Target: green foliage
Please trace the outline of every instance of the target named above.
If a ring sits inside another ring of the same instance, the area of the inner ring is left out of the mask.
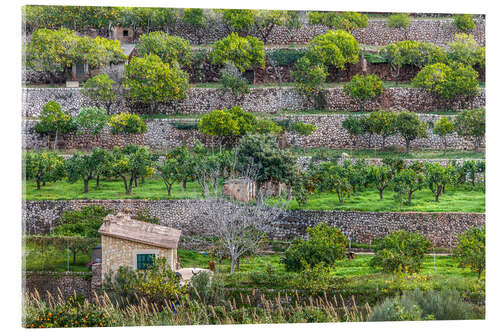
[[[289,152],[279,149],[278,145],[276,141],[276,137],[269,134],[253,134],[242,137],[237,152],[237,168],[239,172],[247,173],[249,167],[251,172],[255,174],[255,179],[258,190],[263,184],[270,181],[275,182],[279,182],[291,185],[296,167],[295,159]]]
[[[358,100],[361,106],[361,110],[364,111],[364,106],[366,101],[374,98],[381,95],[383,90],[384,85],[382,81],[376,74],[365,75],[361,75],[356,74],[352,78],[350,82],[344,84],[343,88],[343,92],[349,96]]]
[[[293,277],[290,283],[294,288],[301,290],[305,290],[309,292],[313,295],[317,295],[322,294],[327,291],[333,289],[334,286],[340,279],[333,276],[333,268],[326,263],[322,261],[311,267],[303,258],[302,260],[302,268],[298,274]]]
[[[205,16],[204,15],[203,9],[199,8],[185,8],[183,11],[182,22],[191,26],[195,29],[199,29],[205,27],[207,24],[207,20]]]
[[[82,206],[80,210],[71,210],[62,212],[61,216],[57,222],[57,226],[52,231],[53,235],[66,236],[78,236],[88,238],[96,238],[100,237],[98,230],[104,221],[104,217],[111,213],[111,211],[99,205]]]
[[[116,91],[113,87],[115,83],[107,74],[99,74],[87,80],[83,85],[81,91],[82,94],[92,100],[106,107],[107,113],[109,114],[112,103],[113,104],[117,97]]]
[[[232,63],[228,63],[221,72],[221,77],[219,81],[222,85],[222,91],[230,91],[235,97],[239,97],[245,94],[248,94],[250,90],[248,82],[245,78],[243,78],[240,71]]]
[[[418,289],[411,291],[405,291],[402,296],[397,296],[393,298],[387,298],[382,304],[375,306],[368,318],[368,321],[388,321],[411,320],[459,320],[472,319],[473,305],[466,302],[457,290],[447,288],[439,291],[424,291]]]
[[[129,89],[128,97],[134,102],[142,102],[150,105],[151,113],[156,113],[160,103],[181,100],[188,98],[186,92],[189,86],[188,79],[188,75],[176,66],[165,63],[156,55],[152,54],[148,54],[144,58],[138,57],[134,57],[125,67],[125,78],[124,83],[125,87]]]
[[[464,14],[460,15],[454,15],[453,18],[453,23],[455,27],[461,31],[467,32],[473,30],[476,26],[473,20],[472,15],[468,14]]]
[[[168,192],[168,196],[172,195],[171,194],[172,185],[176,182],[182,181],[182,172],[179,171],[182,166],[176,158],[170,158],[166,157],[161,163],[156,164],[156,169],[160,175],[166,187]]]
[[[474,38],[472,34],[461,33],[455,35],[453,41],[448,44],[449,48],[448,55],[448,62],[454,62],[461,63],[467,66],[477,66],[484,69],[485,65],[485,47],[480,47]]]
[[[412,86],[420,88],[424,88],[435,94],[448,100],[450,100],[458,96],[471,96],[476,94],[479,85],[478,80],[478,73],[470,66],[466,66],[462,64],[455,64],[451,67],[442,63],[434,63],[436,64],[426,66],[412,79]]]
[[[443,141],[444,145],[444,148],[447,149],[447,143],[446,139],[447,135],[452,134],[454,130],[454,126],[452,121],[450,121],[449,117],[441,117],[438,121],[434,123],[433,129],[433,133],[441,137]]]
[[[352,189],[352,187],[348,180],[347,175],[347,169],[342,166],[337,165],[331,162],[325,162],[321,163],[311,171],[312,178],[314,179],[313,182],[315,186],[318,191],[323,192],[327,191],[336,193],[340,204],[343,204],[345,197],[349,195]]]
[[[53,148],[54,150],[57,146],[58,134],[65,134],[70,133],[76,131],[77,127],[74,121],[71,117],[68,112],[63,112],[61,108],[60,104],[54,101],[50,101],[44,105],[39,118],[40,121],[35,124],[34,128],[37,133],[47,134],[50,142],[50,134],[55,136]]]
[[[406,204],[411,204],[412,197],[415,192],[422,189],[425,185],[426,180],[424,175],[417,171],[411,168],[409,168],[401,171],[394,176],[393,181],[393,186],[395,194],[394,199],[399,202],[403,201],[406,196]]]
[[[453,126],[455,130],[459,136],[468,137],[473,139],[475,151],[478,151],[480,145],[485,135],[485,109],[478,109],[476,110],[465,110],[461,112],[456,117]]]
[[[149,54],[155,54],[165,63],[171,66],[175,66],[176,63],[183,67],[189,66],[193,57],[190,42],[180,37],[169,35],[161,31],[155,31],[148,34],[142,34],[136,46],[137,51],[139,56],[143,57]]]
[[[309,24],[319,24],[324,25],[330,28],[340,29],[348,31],[352,31],[356,28],[364,28],[368,26],[368,18],[366,15],[355,12],[327,12],[309,11]]]
[[[388,27],[393,28],[398,28],[407,29],[409,25],[409,15],[405,13],[400,13],[398,14],[393,14],[389,16],[386,23]]]
[[[142,119],[141,117],[135,114],[131,114],[127,112],[122,112],[122,113],[111,116],[108,124],[111,129],[111,134],[138,134],[145,133],[147,129],[146,123]]]
[[[439,203],[439,196],[444,192],[446,185],[452,183],[454,179],[454,169],[451,165],[446,167],[441,166],[439,163],[427,163],[425,166],[425,175],[428,188],[430,189],[435,196],[435,201]]]
[[[269,59],[271,63],[275,66],[291,66],[295,64],[298,60],[307,54],[307,50],[297,49],[284,49],[280,48],[272,51],[269,55]]]
[[[23,326],[27,328],[53,328],[84,327],[108,327],[116,325],[116,323],[105,309],[86,301],[84,297],[80,294],[73,296],[69,296],[63,303],[57,303],[54,307],[49,307],[44,304],[35,313],[31,313],[31,316],[26,316],[23,322]]]
[[[223,281],[217,276],[213,276],[210,272],[203,271],[193,276],[190,282],[190,288],[189,290],[190,298],[201,301],[205,304],[218,304],[223,300],[225,292],[223,288]]]
[[[314,268],[319,265],[322,265],[317,269],[322,272],[325,265],[331,268],[335,267],[335,262],[344,258],[348,240],[337,227],[329,227],[327,223],[323,222],[316,225],[314,228],[308,227],[306,231],[309,237],[306,239],[298,238],[293,241],[289,248],[285,251],[284,256],[281,260],[285,265],[287,271],[301,271],[307,269]],[[305,275],[309,275],[314,272],[310,271]]]
[[[390,167],[386,165],[381,165],[379,166],[373,165],[369,167],[367,177],[371,183],[373,183],[379,192],[380,200],[383,200],[383,192],[391,183],[392,179],[394,175],[394,170]]]
[[[68,182],[73,183],[81,179],[84,183],[84,193],[88,193],[89,188],[88,187],[90,180],[95,178],[102,174],[107,170],[110,157],[108,151],[96,147],[91,154],[84,154],[76,152],[65,162],[65,166]]]
[[[429,251],[432,245],[430,241],[417,233],[402,231],[393,231],[383,238],[377,239],[374,244],[375,246],[375,256],[370,260],[370,265],[374,267],[379,267],[386,272],[393,272],[402,271],[411,273],[420,271],[425,253]]]
[[[23,165],[24,175],[27,180],[34,180],[37,185],[37,190],[40,190],[41,184],[45,185],[46,182],[52,182],[61,179],[64,175],[64,162],[63,158],[55,153],[43,151],[39,152],[35,152],[30,150],[23,155]]]
[[[265,62],[264,43],[256,38],[251,36],[243,37],[238,36],[238,34],[233,32],[225,38],[218,41],[213,44],[213,49],[210,55],[212,63],[219,65],[224,65],[231,62],[242,72],[253,67],[265,67]]]
[[[481,228],[472,228],[460,235],[458,243],[454,248],[453,251],[454,258],[459,261],[459,266],[465,268],[469,268],[478,274],[478,279],[480,279],[482,273],[485,269],[485,226]]]
[[[382,136],[382,148],[385,148],[385,144],[386,138],[396,133],[396,129],[395,125],[397,116],[397,113],[381,110],[370,113],[365,119],[365,127],[369,128],[370,132]]]
[[[166,258],[162,257],[158,257],[153,260],[153,265],[143,270],[134,271],[128,267],[120,267],[117,271],[108,273],[103,282],[103,289],[117,299],[124,298],[129,302],[136,303],[142,298],[157,305],[164,306],[166,301],[175,301],[187,293],[187,285],[180,286],[181,278],[173,271],[168,267]]]
[[[95,136],[99,134],[106,125],[108,121],[108,117],[105,110],[101,108],[95,107],[83,107],[80,111],[76,118],[75,117],[75,122],[80,129],[82,129],[89,134]]]
[[[386,63],[387,61],[387,59],[383,56],[378,53],[364,53],[364,57],[368,63],[374,64],[381,63]]]
[[[295,88],[299,91],[299,93],[311,99],[321,94],[323,89],[324,84],[326,80],[327,74],[327,70],[323,65],[317,64],[313,64],[309,58],[304,56],[297,61],[295,66],[295,70],[290,72],[291,78],[293,79]]]
[[[296,12],[295,11],[277,10],[256,10],[254,17],[255,26],[261,40],[266,44],[270,34],[274,27],[286,25],[289,29],[293,28],[297,28],[301,25]]]
[[[329,31],[322,35],[314,37],[309,43],[309,57],[315,61],[326,66],[332,66],[336,68],[344,69],[346,64],[356,64],[359,60],[360,49],[359,44],[351,34],[343,30],[337,30],[335,31]]]
[[[366,132],[364,117],[360,117],[352,115],[349,115],[348,117],[344,119],[342,123],[342,127],[349,132],[349,133],[354,139],[354,144],[356,147],[356,142],[358,137],[359,137]]]
[[[312,124],[306,123],[299,121],[295,121],[297,122],[294,122],[290,125],[289,130],[294,133],[296,133],[300,135],[307,136],[311,135],[316,130],[316,126]]]
[[[85,36],[83,37],[77,36],[74,31],[63,28],[57,30],[39,29],[33,32],[32,36],[26,47],[26,59],[28,67],[41,71],[46,71],[51,73],[64,71],[75,63],[88,63],[92,68],[97,68],[105,64],[114,63],[124,61],[126,57],[121,49],[119,41],[106,39],[98,36],[94,39]]]
[[[409,151],[411,141],[412,141],[418,138],[428,138],[427,129],[427,125],[419,119],[415,113],[404,111],[399,113],[396,117],[394,125],[398,133],[405,139],[406,145],[406,151]]]
[[[251,29],[254,24],[255,17],[256,11],[247,9],[222,9],[222,18],[225,23],[233,30],[239,33],[247,33]]]
[[[399,73],[399,68],[403,65],[412,65],[421,68],[425,66],[441,62],[445,62],[447,58],[445,51],[440,47],[428,42],[410,41],[408,40],[395,43],[390,43],[380,50],[380,54],[389,64],[398,69],[398,75]]]
[[[115,147],[112,152],[111,160],[109,164],[109,172],[113,175],[120,177],[123,181],[125,189],[125,194],[131,194],[134,180],[135,181],[140,177],[151,175],[153,172],[152,163],[153,165],[153,157],[146,147],[133,145],[129,145],[122,148]]]

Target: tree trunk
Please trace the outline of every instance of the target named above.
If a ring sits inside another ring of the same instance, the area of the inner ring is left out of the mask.
[[[235,270],[236,264],[237,259],[232,257],[231,260],[231,269],[230,273],[231,275],[234,274]]]
[[[121,176],[123,180],[125,189],[125,193],[127,194],[131,194],[130,193],[128,186],[127,180],[125,176]]]
[[[53,146],[53,150],[56,150],[58,138],[58,131],[56,131],[54,142]]]
[[[134,177],[134,186],[137,187],[138,187],[137,177]]]
[[[185,178],[184,177],[182,184],[182,189],[185,190],[186,190],[187,183],[187,179]]]
[[[131,194],[133,185],[133,182],[135,179],[136,178],[134,174],[132,174],[132,175],[129,182],[127,191],[129,192],[125,194]]]
[[[411,203],[412,195],[413,192],[411,191],[409,191],[408,198],[408,204],[410,204]]]
[[[406,150],[407,154],[409,152],[411,140],[406,139]]]
[[[99,173],[96,177],[96,189],[99,189],[100,181],[100,177]]]
[[[438,189],[435,195],[435,202],[439,202],[439,197],[441,193],[441,191],[442,190]]]
[[[40,190],[41,189],[40,184],[40,179],[38,179],[36,180],[37,186],[37,190]]]
[[[71,251],[73,252],[73,260],[72,264],[75,265],[76,265],[76,257],[77,251],[75,250]]]
[[[167,190],[169,198],[171,195],[171,191],[172,185],[168,186],[167,184]]]
[[[379,192],[380,200],[383,200],[383,189],[380,189],[379,187]]]
[[[88,193],[88,189],[89,179],[85,178],[84,181],[84,193]]]

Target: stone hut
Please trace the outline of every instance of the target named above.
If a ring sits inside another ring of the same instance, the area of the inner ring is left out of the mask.
[[[152,263],[154,258],[165,257],[168,266],[174,271],[177,266],[177,249],[181,231],[176,229],[136,220],[131,218],[130,215],[120,212],[114,215],[108,215],[99,229],[101,235],[102,257],[102,268],[101,277],[103,278],[109,271],[115,271],[121,266],[128,266],[134,269],[143,269]]]

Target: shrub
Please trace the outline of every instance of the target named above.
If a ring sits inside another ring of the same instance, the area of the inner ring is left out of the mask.
[[[364,111],[366,101],[374,98],[381,95],[383,90],[383,83],[381,79],[375,74],[365,75],[360,75],[356,74],[351,80],[351,81],[345,84],[343,88],[344,93],[348,95],[353,98],[357,99],[360,105],[361,110]]]
[[[423,88],[440,97],[450,100],[459,95],[468,96],[476,94],[479,85],[477,77],[478,77],[478,73],[470,66],[465,66],[462,64],[456,64],[452,67],[442,63],[437,63],[435,64],[426,66],[413,78],[412,83],[413,87]]]
[[[374,307],[368,317],[366,321],[418,321],[422,320],[422,310],[418,306],[414,306],[407,308],[401,304],[400,296],[393,298],[387,298],[380,304]]]
[[[83,107],[80,111],[75,120],[76,124],[82,129],[86,131],[91,135],[96,136],[100,133],[107,123],[108,121],[108,117],[105,109],[100,108],[96,107]]]
[[[460,15],[454,15],[453,18],[453,23],[457,29],[458,29],[465,32],[473,30],[476,26],[473,20],[472,15],[468,14],[464,14]]]
[[[224,299],[224,294],[223,281],[216,276],[212,276],[212,274],[205,271],[203,271],[198,274],[193,276],[191,280],[190,285],[189,294],[192,299],[198,299],[205,304],[216,304]]]
[[[190,42],[180,37],[169,35],[162,31],[154,31],[147,34],[142,34],[139,39],[136,48],[139,56],[143,57],[149,54],[155,54],[165,63],[172,65],[177,62],[182,67],[189,66],[193,57]]]
[[[219,81],[222,85],[222,91],[229,91],[236,97],[249,93],[249,85],[247,79],[243,78],[240,71],[232,63],[228,63],[221,72],[221,77]]]
[[[421,68],[427,65],[439,62],[445,62],[447,57],[445,51],[440,47],[428,42],[410,41],[402,41],[395,43],[390,43],[380,50],[380,55],[385,58],[388,63],[393,67],[397,69],[399,75],[399,70],[402,65],[412,65]]]
[[[343,30],[337,30],[335,31],[329,31],[322,35],[314,37],[309,43],[309,57],[316,62],[324,65],[325,66],[332,66],[336,68],[344,69],[346,64],[356,64],[359,60],[360,49],[359,44],[351,34]]]
[[[375,240],[375,255],[370,262],[370,266],[375,267],[380,267],[383,271],[388,272],[404,271],[411,272],[418,272],[421,268],[425,252],[429,251],[432,245],[430,241],[416,233],[401,230],[392,232],[382,239]]]
[[[336,261],[344,258],[347,245],[347,239],[338,228],[333,227],[329,227],[327,223],[320,223],[313,228],[307,228],[306,231],[309,236],[309,239],[295,239],[287,251],[285,251],[282,261],[288,271],[299,271],[305,269],[309,266],[313,268],[321,263],[334,267]]]
[[[483,68],[485,67],[485,47],[480,47],[471,34],[462,33],[455,35],[453,41],[448,44],[449,48],[448,55],[448,62],[454,62],[461,63],[465,65],[476,66]]]
[[[477,228],[472,228],[459,236],[459,241],[457,245],[453,250],[454,257],[459,261],[459,265],[464,268],[469,267],[470,269],[478,274],[478,279],[480,279],[482,273],[485,269],[485,229],[484,225],[481,229]]]
[[[293,79],[295,88],[299,91],[300,94],[309,98],[309,101],[317,101],[318,96],[322,93],[323,88],[327,75],[327,70],[322,64],[315,64],[307,57],[302,57],[297,62],[294,70],[290,72],[291,78]]]
[[[212,51],[210,55],[212,63],[218,65],[224,65],[231,62],[242,72],[253,67],[258,67],[256,66],[264,67],[265,63],[265,59],[264,46],[263,42],[252,36],[245,37],[241,37],[236,33],[231,33],[230,35],[214,43]]]
[[[68,112],[63,112],[61,108],[60,104],[54,101],[50,101],[44,105],[39,118],[41,120],[35,124],[34,128],[35,132],[48,135],[48,146],[50,146],[50,136],[53,135],[55,136],[54,143],[52,148],[56,149],[58,141],[59,134],[65,134],[70,133],[76,131],[77,127],[76,123],[74,121]]]
[[[321,262],[313,267],[303,260],[302,264],[304,268],[296,275],[291,279],[290,284],[293,289],[305,290],[315,295],[320,294],[328,290],[337,289],[341,287],[345,287],[345,279],[333,276],[333,268],[328,266],[325,262]]]
[[[342,123],[342,127],[347,130],[354,140],[354,145],[357,146],[357,138],[359,137],[366,132],[365,124],[364,120],[363,122],[364,117],[359,117],[351,115],[349,115]]]
[[[121,113],[116,115],[111,116],[108,126],[110,126],[112,134],[137,134],[146,133],[147,127],[145,123],[140,116],[126,112]]]
[[[400,28],[404,29],[408,28],[409,24],[409,15],[405,13],[401,13],[397,14],[393,14],[388,17],[387,22],[387,26],[391,28]]]
[[[340,29],[348,31],[352,31],[356,28],[364,28],[368,26],[368,16],[364,14],[356,13],[358,12],[326,12],[311,11],[309,14],[309,24],[321,24],[326,26],[330,28]]]
[[[112,105],[117,97],[116,89],[114,88],[115,82],[106,74],[99,74],[87,80],[83,85],[81,91],[82,95],[83,95],[103,106],[106,108],[106,113],[109,114]]]

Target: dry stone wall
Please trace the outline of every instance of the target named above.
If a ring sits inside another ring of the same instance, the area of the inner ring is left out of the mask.
[[[74,294],[74,293],[81,294],[88,298],[91,294],[91,285],[92,273],[88,272],[65,272],[61,273],[57,272],[23,272],[23,292],[35,293],[35,288],[43,300],[48,299],[48,293],[57,298],[60,293],[64,299]]]
[[[402,229],[417,232],[429,238],[435,246],[446,247],[455,243],[457,235],[472,227],[482,226],[485,222],[485,214],[479,213],[431,213],[409,212],[402,213],[394,212],[353,212],[331,211],[314,211],[298,210],[289,212],[289,215],[274,228],[270,238],[286,240],[305,235],[305,229],[320,222],[327,221],[330,225],[338,227],[354,241],[365,242],[370,242],[377,238],[385,236],[389,232]],[[183,237],[208,236],[212,234],[210,226],[205,224],[199,215],[205,202],[200,200],[62,200],[52,201],[26,201],[23,205],[23,231],[29,234],[48,233],[55,225],[57,219],[63,211],[78,209],[83,206],[94,205],[102,205],[114,211],[119,211],[126,208],[133,212],[144,209],[148,209],[151,215],[159,218],[161,224],[181,230]]]
[[[144,145],[154,149],[169,149],[182,145],[192,146],[197,139],[209,145],[214,144],[213,138],[201,134],[196,130],[182,130],[175,128],[172,124],[173,120],[163,119],[147,120],[147,132],[143,134],[125,135],[112,135],[107,127],[96,137],[84,134],[63,135],[59,142],[59,149],[89,149],[96,147],[111,149],[116,146],[124,146],[128,144]],[[277,117],[279,119],[287,118],[296,121],[301,121],[315,125],[317,129],[312,135],[306,137],[286,132],[285,140],[288,145],[301,147],[305,146],[309,148],[325,147],[334,148],[353,148],[360,147],[367,148],[369,144],[368,135],[363,136],[355,141],[342,126],[342,122],[349,115],[345,114],[334,114],[330,115],[313,115]],[[24,120],[22,129],[24,149],[38,149],[47,147],[47,137],[34,132],[34,126],[37,120]],[[428,138],[414,140],[411,145],[412,148],[427,149],[435,149],[443,147],[442,139],[433,133],[429,127],[428,132]],[[463,149],[473,149],[473,141],[453,134],[447,137],[448,148]],[[386,138],[386,145],[400,146],[404,145],[404,140],[399,134]],[[428,114],[419,114],[419,118],[426,123],[435,122],[443,116]],[[380,148],[382,144],[382,137],[373,134],[371,141],[373,148]],[[196,122],[196,119],[185,119],[182,121]],[[453,119],[455,116],[447,116]]]
[[[265,113],[272,113],[283,109],[294,110],[305,110],[315,108],[312,104],[292,87],[265,87],[250,89],[250,93],[238,99],[229,93],[225,93],[216,88],[190,88],[187,100],[160,106],[158,113],[169,114],[177,113],[186,114],[205,113],[215,109],[229,108],[235,105],[239,105],[246,111]],[[381,96],[366,104],[366,110],[382,108],[400,110],[404,109],[415,112],[424,113],[439,109],[467,109],[485,107],[485,88],[480,88],[476,96],[454,100],[450,102],[437,98],[423,89],[394,87],[385,89]],[[62,108],[68,111],[73,115],[77,115],[81,107],[93,105],[92,101],[87,98],[80,93],[80,88],[23,88],[23,102],[22,115],[29,118],[38,117],[46,103],[53,100],[61,104]],[[325,88],[326,105],[325,109],[330,110],[359,111],[358,102],[343,93],[342,88]],[[130,111],[138,113],[147,113],[147,107],[139,105],[133,105],[121,96],[112,107],[111,112],[118,113],[124,111]]]
[[[443,45],[452,40],[455,34],[460,32],[453,24],[451,19],[427,19],[411,20],[407,30],[386,27],[386,19],[373,19],[369,21],[368,28],[356,29],[352,33],[359,43],[370,45],[382,45],[403,40],[412,40],[423,41]],[[269,36],[266,44],[304,44],[317,35],[323,34],[330,29],[325,26],[304,24],[300,29],[289,29],[283,26],[277,26],[273,28]],[[193,44],[210,44],[227,36],[230,32],[227,26],[221,21],[210,22],[207,27],[195,34],[192,28],[179,21],[176,30],[174,34],[189,40]],[[475,19],[476,27],[472,32],[476,40],[479,44],[484,45],[485,41],[485,20],[481,19]],[[259,37],[257,34],[250,32],[250,34]]]

